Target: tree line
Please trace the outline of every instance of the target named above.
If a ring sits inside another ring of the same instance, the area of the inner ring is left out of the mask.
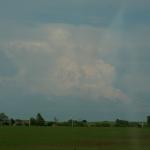
[[[9,118],[5,113],[0,113],[0,125],[3,126],[64,126],[81,127],[141,127],[139,128],[146,127],[150,127],[150,116],[147,116],[147,121],[145,122],[137,122],[129,121],[125,120],[117,119],[114,121],[102,121],[92,122],[85,120],[76,120],[70,119],[66,121],[58,121],[58,120],[55,116],[53,120],[54,121],[46,121],[43,116],[39,113],[34,117],[32,117],[29,119],[28,120],[18,119]]]

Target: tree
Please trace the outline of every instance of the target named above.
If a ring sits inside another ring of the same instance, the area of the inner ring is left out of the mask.
[[[9,125],[9,120],[8,116],[4,113],[0,113],[0,125]]]
[[[147,116],[147,125],[150,126],[150,116]]]
[[[128,127],[129,126],[129,122],[125,120],[116,119],[115,126],[122,127]]]
[[[30,125],[36,125],[36,119],[32,117],[31,119],[30,117]]]
[[[9,120],[8,116],[4,113],[0,113],[0,121],[8,121]]]
[[[39,112],[36,117],[36,124],[41,126],[45,125],[45,121],[41,114]]]
[[[11,117],[10,122],[11,126],[15,124],[15,120],[12,118]]]

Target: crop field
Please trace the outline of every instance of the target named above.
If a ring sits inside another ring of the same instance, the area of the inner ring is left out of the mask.
[[[106,128],[84,127],[79,127],[81,128],[75,127],[76,128],[66,127],[0,127],[0,150],[150,150],[150,129],[148,128],[110,128],[112,127]]]

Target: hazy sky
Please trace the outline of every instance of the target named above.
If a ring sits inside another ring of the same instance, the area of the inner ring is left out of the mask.
[[[133,120],[144,120],[150,113],[150,0],[0,0],[0,112],[4,112],[11,117],[22,118],[28,118],[35,115],[38,112],[42,113],[45,118],[52,120],[55,116],[61,120],[73,118],[77,119],[98,120],[114,120],[117,118]]]

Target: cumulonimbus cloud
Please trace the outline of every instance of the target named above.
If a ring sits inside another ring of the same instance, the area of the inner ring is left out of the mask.
[[[36,92],[39,92],[43,94],[49,95],[51,94],[59,96],[72,95],[77,95],[82,97],[87,96],[93,99],[99,99],[102,97],[112,100],[128,100],[127,96],[120,90],[114,87],[114,81],[116,77],[116,72],[115,67],[111,64],[107,63],[102,57],[111,54],[111,49],[117,49],[120,45],[118,36],[112,32],[107,30],[103,28],[96,28],[92,27],[80,26],[79,27],[70,25],[58,24],[50,24],[48,25],[44,25],[37,30],[36,36],[32,35],[32,40],[29,34],[29,38],[13,39],[10,41],[5,43],[5,50],[7,46],[6,52],[13,61],[14,64],[19,68],[18,73],[15,77],[18,83],[24,84],[30,89]]]

